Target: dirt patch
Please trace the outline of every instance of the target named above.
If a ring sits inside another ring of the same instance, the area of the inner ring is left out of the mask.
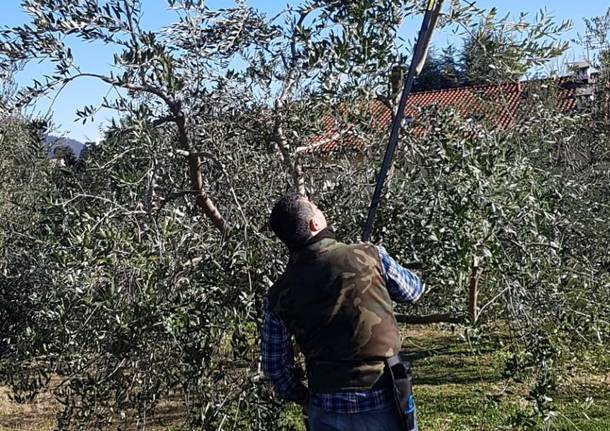
[[[50,394],[42,394],[33,401],[26,403],[18,403],[10,399],[8,388],[0,388],[0,431],[49,431],[55,429],[56,417],[60,407]],[[183,404],[178,400],[167,400],[160,403],[157,407],[153,416],[146,419],[146,430],[165,430],[183,425],[186,415]],[[116,429],[119,424],[122,430],[129,431],[134,431],[141,429],[134,418],[128,418],[117,421],[112,428]]]
[[[6,388],[0,388],[0,430],[53,430],[55,422],[55,416],[58,411],[58,406],[50,396],[46,395],[42,395],[38,397],[33,401],[28,403],[17,403],[10,399],[9,392]]]

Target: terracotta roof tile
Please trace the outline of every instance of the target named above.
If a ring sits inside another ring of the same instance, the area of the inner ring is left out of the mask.
[[[569,112],[577,109],[576,86],[570,79],[563,78],[556,80],[542,80],[494,85],[473,86],[411,93],[405,111],[406,115],[416,118],[421,109],[433,106],[452,108],[465,118],[473,118],[501,130],[507,130],[517,119],[521,103],[527,96],[528,90],[553,85],[558,85],[557,101],[559,110],[563,112]],[[307,146],[299,150],[309,153],[327,152],[340,149],[364,150],[365,146],[364,139],[357,134],[353,127],[342,125],[339,120],[329,115],[322,120],[323,133],[313,137]],[[367,110],[373,126],[384,128],[389,127],[391,119],[391,110],[379,100],[368,102]],[[415,127],[412,131],[416,136],[425,134],[425,130]]]

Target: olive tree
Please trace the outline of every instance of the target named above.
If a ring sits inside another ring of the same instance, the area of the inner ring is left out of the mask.
[[[60,402],[58,428],[123,426],[128,419],[146,427],[161,402],[185,409],[188,425],[201,428],[270,429],[279,421],[290,427],[293,416],[271,396],[259,373],[257,341],[264,292],[279,275],[286,257],[265,227],[271,201],[290,187],[310,193],[326,210],[344,239],[357,239],[386,133],[371,123],[370,100],[375,97],[390,108],[397,89],[387,82],[403,48],[395,32],[403,18],[420,10],[420,2],[354,2],[312,1],[289,8],[273,20],[242,3],[223,10],[209,10],[201,1],[170,1],[178,19],[161,33],[139,28],[140,3],[133,1],[25,1],[33,23],[2,32],[2,63],[47,58],[57,65],[56,72],[20,92],[21,101],[88,76],[124,90],[122,98],[101,102],[121,113],[99,146],[88,148],[86,159],[63,168],[27,153],[28,162],[11,164],[16,187],[3,190],[10,202],[32,183],[41,188],[27,199],[34,205],[3,206],[17,222],[2,221],[2,331],[7,353],[0,363],[2,381],[22,400],[48,388]],[[462,311],[471,279],[480,284],[480,325],[499,316],[508,320],[517,333],[511,370],[538,373],[533,392],[542,412],[549,384],[559,367],[548,367],[572,341],[604,342],[607,276],[603,270],[608,243],[582,241],[604,227],[605,195],[602,164],[586,173],[596,178],[596,187],[588,189],[576,165],[565,165],[570,159],[543,158],[557,142],[578,146],[587,135],[591,157],[604,148],[606,135],[586,133],[585,116],[560,115],[552,106],[535,106],[520,126],[505,132],[463,118],[458,112],[431,109],[418,115],[416,130],[427,130],[426,139],[405,135],[385,194],[376,235],[400,261],[419,267],[430,289],[420,311]],[[67,34],[120,47],[114,62],[120,73],[105,75],[77,68],[61,35]],[[533,64],[560,51],[546,36],[562,29],[543,19],[530,23],[520,17],[517,21],[491,20],[501,27],[526,29],[531,38],[521,40],[522,60]],[[367,144],[362,152],[346,150],[323,156],[299,150],[323,129],[322,118],[328,115]],[[440,24],[468,31],[490,13],[456,0]],[[30,133],[21,148],[37,148],[40,137]],[[586,325],[567,331],[581,313],[587,314]],[[84,108],[83,119],[96,108]],[[571,171],[569,180],[557,173]],[[21,159],[7,155],[6,163]],[[209,216],[219,230],[210,229]],[[3,142],[18,132],[8,131]]]
[[[124,90],[130,97],[120,97],[116,100],[104,99],[100,105],[124,112],[138,112],[141,116],[146,115],[155,126],[171,126],[175,132],[174,150],[184,153],[186,167],[190,177],[190,191],[199,207],[219,230],[225,230],[227,223],[206,191],[201,168],[201,159],[205,153],[201,143],[192,131],[192,126],[200,116],[218,114],[223,109],[210,110],[224,104],[217,87],[223,87],[222,59],[210,53],[210,39],[204,32],[211,18],[203,2],[181,1],[170,1],[169,5],[176,11],[177,21],[162,31],[154,32],[142,28],[140,24],[142,9],[141,2],[135,0],[100,2],[92,0],[84,1],[51,1],[27,0],[22,2],[22,7],[31,16],[31,22],[22,26],[2,30],[0,55],[4,69],[15,63],[42,60],[54,64],[54,70],[20,92],[20,105],[27,104],[34,98],[55,89],[61,89],[76,79],[97,79],[111,86]],[[83,70],[75,61],[64,36],[69,35],[88,42],[102,43],[116,47],[113,63],[114,70],[106,74]],[[246,13],[236,18],[246,31],[236,36],[223,50],[239,49],[250,42],[246,36],[264,38],[270,29],[256,26],[261,22],[254,19],[255,11],[248,9]],[[77,113],[84,121],[98,109],[94,106],[86,106]]]

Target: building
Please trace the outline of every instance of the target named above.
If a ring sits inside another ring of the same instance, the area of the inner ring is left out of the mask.
[[[417,119],[422,110],[433,106],[454,109],[465,119],[469,119],[486,124],[490,127],[499,130],[506,130],[515,124],[524,111],[527,101],[537,97],[552,95],[557,108],[562,112],[573,112],[585,107],[593,96],[593,84],[595,75],[591,73],[588,63],[583,62],[575,64],[573,75],[563,77],[506,83],[495,85],[468,86],[430,91],[415,92],[411,94],[406,107],[406,116],[414,118],[415,125],[411,132],[418,136],[426,134],[423,128],[417,126]],[[298,148],[297,151],[307,153],[326,153],[341,149],[363,150],[365,146],[364,139],[360,137],[354,128],[343,122],[336,116],[328,115],[322,121],[323,132],[313,137],[308,145]],[[391,109],[381,101],[375,100],[364,104],[364,110],[372,125],[380,130],[388,130],[392,117]]]

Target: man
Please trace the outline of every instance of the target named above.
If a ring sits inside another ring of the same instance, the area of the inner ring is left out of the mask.
[[[347,245],[336,241],[323,214],[312,202],[297,194],[284,196],[274,207],[270,217],[270,227],[291,252],[286,270],[268,292],[265,302],[265,314],[261,340],[263,370],[281,398],[299,403],[308,410],[310,430],[315,431],[401,430],[400,418],[393,402],[390,377],[384,366],[384,360],[399,353],[400,345],[399,332],[393,312],[393,302],[412,303],[423,294],[423,286],[419,278],[395,262],[383,248],[367,244]],[[296,377],[290,335],[294,336],[305,357],[308,388]]]

